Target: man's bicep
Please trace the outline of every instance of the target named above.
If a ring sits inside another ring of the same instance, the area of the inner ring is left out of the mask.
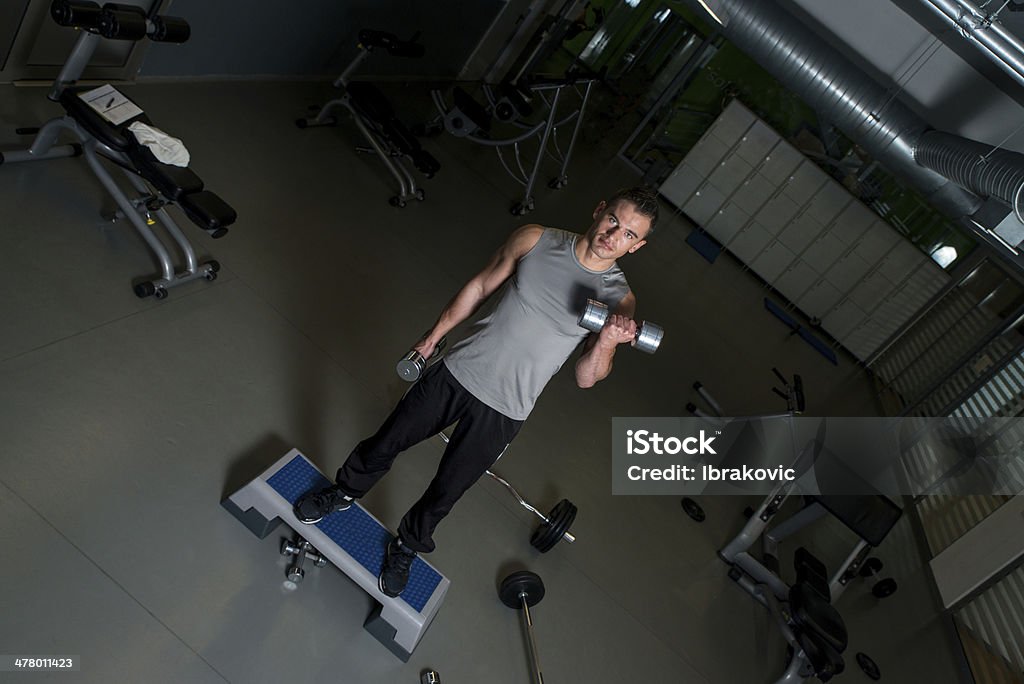
[[[515,231],[496,253],[482,272],[477,276],[485,295],[489,295],[499,288],[515,271],[519,261],[526,254],[536,245],[543,230],[540,226],[528,225],[520,228]]]

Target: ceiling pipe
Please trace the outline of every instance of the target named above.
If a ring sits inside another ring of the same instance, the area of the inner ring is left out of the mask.
[[[902,102],[824,40],[772,0],[683,0],[697,12],[704,15],[704,4],[711,5],[720,19],[722,33],[788,88],[866,150],[893,174],[917,188],[938,210],[953,218],[972,215],[982,206],[982,199],[936,172],[921,165],[915,160],[914,149],[929,125]]]
[[[1005,72],[1019,84],[1024,86],[1024,44],[1003,27],[992,15],[985,14],[980,8],[967,0],[922,0],[923,4],[948,25],[954,28],[977,47],[995,64]]]
[[[923,134],[914,150],[914,158],[918,163],[939,173],[978,195],[997,198],[1012,206],[1018,220],[1024,223],[1020,206],[1024,187],[1024,155],[950,134],[932,130]]]

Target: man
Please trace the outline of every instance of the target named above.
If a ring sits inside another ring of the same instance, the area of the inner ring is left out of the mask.
[[[382,592],[394,598],[404,590],[414,556],[434,550],[432,532],[461,496],[494,463],[519,430],[547,382],[589,333],[577,324],[589,297],[606,303],[613,312],[600,334],[589,334],[574,370],[580,388],[589,388],[609,375],[617,345],[634,341],[636,325],[632,318],[637,303],[616,260],[643,247],[659,215],[656,192],[646,187],[623,190],[596,206],[591,227],[582,235],[532,224],[517,229],[481,272],[471,279],[446,306],[434,326],[413,348],[429,359],[441,337],[471,316],[502,285],[508,284],[493,311],[472,326],[470,333],[439,362],[432,365],[402,399],[375,435],[359,443],[336,475],[336,485],[305,495],[296,502],[295,514],[302,523],[314,524],[330,513],[347,509],[385,474],[399,453],[458,421],[433,481],[401,521],[397,537],[388,544],[379,583]]]

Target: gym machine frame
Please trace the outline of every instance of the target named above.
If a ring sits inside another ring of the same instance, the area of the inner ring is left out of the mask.
[[[166,298],[168,289],[198,279],[215,280],[220,267],[217,261],[199,262],[192,244],[164,207],[177,202],[194,221],[214,238],[222,237],[238,215],[218,197],[203,188],[202,181],[188,169],[166,170],[172,185],[184,178],[187,191],[178,186],[178,195],[170,196],[144,176],[137,163],[123,150],[115,149],[98,138],[72,115],[68,114],[50,120],[39,129],[19,128],[18,134],[36,133],[29,149],[0,153],[0,164],[83,156],[93,173],[117,204],[112,221],[127,216],[159,263],[160,276],[153,280],[138,282],[132,287],[139,298],[153,295],[158,299]],[[189,38],[190,28],[184,19],[158,15],[162,1],[155,2],[148,17],[140,8],[108,3],[101,8],[96,2],[54,0],[49,10],[58,25],[79,28],[80,34],[47,98],[65,104],[78,93],[70,90],[81,76],[101,41],[105,39],[140,40],[147,37],[154,41],[183,43]],[[101,156],[119,166],[138,195],[130,200],[100,161]],[[185,260],[184,270],[176,270],[169,250],[155,232],[156,218]],[[77,143],[57,145],[58,136],[64,130],[78,139]],[[164,166],[152,160],[152,167]]]
[[[300,128],[337,125],[337,117],[332,113],[339,107],[348,110],[358,130],[370,144],[371,148],[356,148],[357,152],[373,153],[379,157],[399,185],[399,193],[388,200],[391,205],[400,208],[405,207],[408,200],[424,201],[425,191],[418,187],[412,174],[403,162],[403,158],[409,159],[418,170],[430,179],[440,168],[440,164],[430,155],[421,149],[414,136],[392,116],[391,121],[385,122],[382,117],[390,113],[390,103],[369,83],[351,81],[350,77],[370,55],[376,47],[382,47],[392,56],[420,58],[424,53],[423,47],[415,42],[415,37],[409,41],[401,41],[391,33],[363,29],[359,35],[358,54],[332,84],[344,94],[322,106],[314,117],[297,119],[295,123]],[[368,100],[366,108],[359,106],[360,98]]]
[[[464,138],[482,146],[493,147],[504,170],[518,183],[524,187],[522,198],[510,207],[511,214],[521,216],[534,209],[535,204],[533,192],[542,161],[548,155],[561,164],[559,172],[547,185],[552,189],[559,189],[568,184],[567,170],[576,143],[595,79],[589,78],[546,82],[536,81],[525,86],[507,85],[502,88],[507,94],[497,97],[492,86],[484,84],[483,91],[490,107],[484,108],[458,87],[455,91],[455,105],[449,109],[440,91],[434,90],[431,94],[445,129],[455,137]],[[558,108],[563,90],[570,86],[580,97],[580,106],[562,119],[558,119]],[[547,109],[546,117],[535,123],[527,123],[519,119],[529,108],[528,102],[537,97]],[[498,120],[520,129],[521,133],[504,138],[490,138],[489,133],[492,116]],[[537,154],[529,171],[524,167],[521,144],[533,138],[539,138]],[[558,142],[558,129],[576,120],[567,150],[563,153]],[[516,168],[511,168],[501,151],[506,147],[512,147]],[[555,151],[549,151],[549,139]]]
[[[843,671],[845,666],[841,655],[847,644],[846,626],[832,603],[837,602],[852,579],[874,575],[881,567],[879,559],[868,557],[872,549],[880,543],[900,518],[901,510],[885,496],[813,496],[802,510],[770,529],[769,525],[797,484],[784,482],[777,486],[750,515],[743,528],[717,555],[730,566],[729,577],[769,610],[792,652],[787,668],[775,684],[798,684],[813,676],[825,682]],[[859,540],[830,579],[824,564],[803,548],[796,550],[797,583],[791,586],[780,578],[779,543],[803,528],[831,513],[858,536]],[[761,415],[753,418],[791,418],[799,415],[806,409],[802,378],[796,374],[791,385],[776,367],[771,369],[784,387],[772,390],[786,401],[787,409],[784,413]],[[817,435],[802,449],[792,467],[802,474],[815,463],[824,445],[825,422],[821,422]],[[691,403],[685,408],[694,415],[712,420],[723,417],[722,407],[699,381],[692,386],[713,411],[710,415]],[[872,591],[877,598],[884,598],[896,590],[895,580],[885,579],[876,584]],[[684,499],[683,506],[694,519],[703,518],[703,513],[695,503]],[[865,671],[877,667],[866,654],[858,653],[856,660]],[[749,553],[752,546],[762,537],[762,557],[759,561]],[[868,510],[872,515],[864,516],[860,507],[852,514],[844,504],[852,501]]]

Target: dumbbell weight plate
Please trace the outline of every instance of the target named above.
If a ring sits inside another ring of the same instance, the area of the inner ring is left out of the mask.
[[[400,359],[396,366],[396,371],[399,376],[407,382],[415,382],[419,378],[426,366],[428,359],[424,359],[418,352],[411,350]],[[446,336],[442,336],[441,340],[437,344],[433,353],[429,359],[432,359],[442,352],[446,346],[447,340]],[[424,336],[428,333],[424,332]]]
[[[538,527],[531,537],[531,545],[542,553],[550,551],[562,538],[574,522],[578,509],[568,499],[563,499],[556,504],[547,517],[549,522]]]
[[[592,332],[600,332],[608,319],[609,311],[606,305],[597,300],[589,299],[586,307],[578,322],[579,326]]]
[[[645,320],[639,330],[635,344],[635,348],[646,353],[652,354],[657,350],[661,343],[664,333],[663,329],[659,326]]]
[[[520,609],[522,605],[520,595],[526,594],[525,598],[527,606],[532,607],[543,599],[545,590],[542,580],[537,574],[529,571],[520,571],[508,575],[502,582],[499,588],[499,598],[508,608]]]

